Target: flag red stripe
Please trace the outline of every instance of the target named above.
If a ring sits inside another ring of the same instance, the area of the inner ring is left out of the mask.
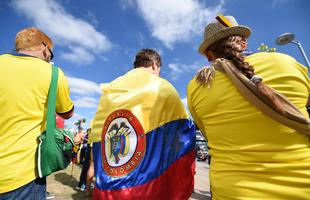
[[[121,189],[115,190],[100,190],[97,188],[94,189],[93,198],[94,200],[111,199],[119,199],[134,200],[139,199],[156,200],[160,199],[171,200],[177,200],[188,199],[191,195],[193,191],[194,187],[194,181],[195,159],[196,154],[195,150],[193,150],[176,161],[164,172],[160,176],[153,180],[144,184],[130,188]]]

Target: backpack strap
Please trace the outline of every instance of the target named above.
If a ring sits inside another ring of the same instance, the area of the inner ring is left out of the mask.
[[[47,98],[48,104],[47,110],[46,125],[46,135],[47,139],[55,138],[54,137],[54,132],[56,125],[55,110],[56,112],[56,95],[57,91],[58,75],[58,67],[54,65],[52,65],[52,73],[50,86],[48,96],[48,100]]]

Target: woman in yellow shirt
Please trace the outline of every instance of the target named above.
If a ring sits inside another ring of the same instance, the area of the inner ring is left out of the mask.
[[[308,136],[302,134],[275,121],[261,112],[242,96],[227,75],[217,70],[210,83],[206,85],[204,81],[213,74],[206,74],[204,68],[189,83],[187,92],[189,109],[197,125],[207,138],[211,156],[210,173],[212,199],[310,199],[310,141]],[[242,51],[246,46],[245,42],[251,32],[250,28],[238,25],[234,17],[223,17],[216,22],[209,24],[205,30],[204,40],[200,46],[199,51],[202,55],[206,55],[211,62],[218,58],[223,58],[232,62],[237,69],[250,79],[256,74],[263,77],[263,83],[283,94],[301,111],[305,118],[309,118],[305,107],[310,89],[310,84],[306,68],[290,56],[278,53],[256,53],[244,58]]]

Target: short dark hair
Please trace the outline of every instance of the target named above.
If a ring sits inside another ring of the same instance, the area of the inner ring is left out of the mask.
[[[143,67],[147,67],[151,65],[155,62],[160,67],[162,64],[160,55],[154,50],[149,48],[146,48],[142,49],[136,54],[134,64],[134,68]]]

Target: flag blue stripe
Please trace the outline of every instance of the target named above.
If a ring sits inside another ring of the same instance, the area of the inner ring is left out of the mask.
[[[146,148],[145,155],[139,166],[132,172],[126,176],[118,178],[107,176],[102,166],[101,142],[93,143],[93,150],[96,179],[96,186],[101,190],[112,190],[132,187],[143,184],[156,178],[162,174],[168,167],[181,157],[195,148],[195,127],[192,121],[188,119],[182,119],[180,120],[172,121],[146,134]]]

